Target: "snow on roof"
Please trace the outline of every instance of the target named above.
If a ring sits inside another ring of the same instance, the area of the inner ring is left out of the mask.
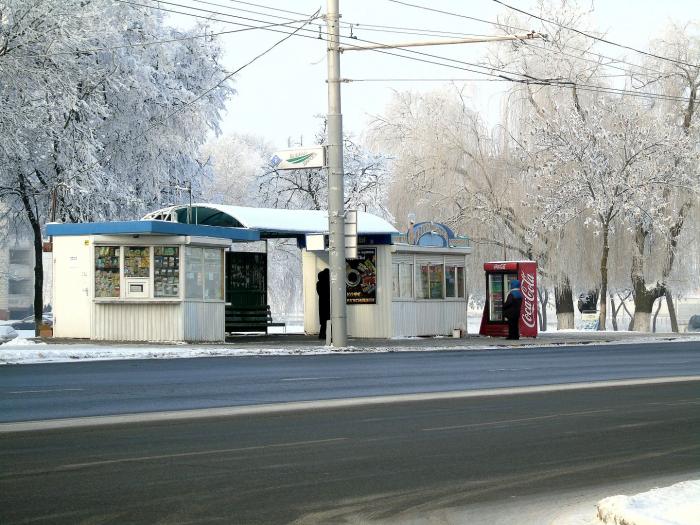
[[[268,208],[259,208],[207,203],[195,203],[192,207],[203,207],[218,210],[234,218],[245,227],[263,232],[299,234],[328,232],[328,212],[324,210],[295,210]],[[380,217],[366,212],[358,211],[358,233],[366,235],[399,233],[397,229],[387,221]],[[186,206],[177,206],[181,208]]]

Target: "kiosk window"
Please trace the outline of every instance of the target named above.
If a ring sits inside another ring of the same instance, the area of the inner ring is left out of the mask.
[[[178,297],[180,280],[179,267],[180,263],[179,254],[179,247],[173,246],[156,246],[154,249],[154,293],[155,297]]]
[[[222,275],[223,271],[222,252],[220,249],[208,249],[193,247],[186,247],[185,275],[186,299],[204,299],[223,300],[223,280]]]
[[[419,266],[419,287],[417,297],[421,299],[443,299],[443,282],[444,266],[441,264],[428,264]]]
[[[185,291],[187,299],[203,299],[203,268],[202,259],[203,249],[198,247],[187,247],[186,250],[185,284],[186,288]]]
[[[413,298],[413,265],[408,263],[395,263],[391,266],[393,267],[393,298]]]
[[[95,248],[95,297],[120,297],[120,248],[117,246],[100,246]]]
[[[150,274],[150,247],[125,247],[124,266],[124,273],[125,277],[149,278]]]
[[[222,271],[223,267],[222,260],[222,251],[218,249],[204,249],[204,265],[203,269],[204,275],[204,299],[212,299],[223,300]]]
[[[445,275],[446,297],[451,298],[464,298],[464,268],[457,266],[446,266]]]

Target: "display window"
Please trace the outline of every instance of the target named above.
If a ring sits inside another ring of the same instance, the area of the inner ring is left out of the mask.
[[[419,273],[418,278],[419,288],[417,291],[417,298],[422,299],[444,299],[444,264],[422,264],[419,268]]]
[[[179,247],[175,246],[156,246],[154,249],[154,297],[179,297],[180,277],[180,268]]]
[[[130,247],[125,247],[124,262],[124,276],[127,277],[146,278],[150,277],[150,247]]]
[[[446,298],[464,298],[464,268],[460,266],[448,265],[445,269],[445,292]]]
[[[120,246],[101,246],[95,248],[95,297],[107,298],[120,296]]]

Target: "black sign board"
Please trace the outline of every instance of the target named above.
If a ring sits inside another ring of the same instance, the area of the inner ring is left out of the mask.
[[[376,289],[377,285],[376,266],[376,249],[363,248],[358,250],[357,259],[346,260],[346,304],[376,304]]]

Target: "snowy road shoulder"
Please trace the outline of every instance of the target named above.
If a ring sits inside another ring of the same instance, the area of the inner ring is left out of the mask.
[[[618,495],[606,498],[600,501],[597,506],[597,517],[600,523],[606,525],[700,525],[700,480],[694,480],[677,483],[668,487],[654,489],[631,496]]]
[[[256,343],[242,339],[240,343],[206,344],[121,343],[53,342],[21,337],[0,345],[0,365],[68,362],[106,360],[155,359],[289,355],[309,355],[355,353],[422,352],[504,349],[535,347],[542,348],[554,348],[564,346],[612,345],[650,343],[662,343],[671,344],[691,339],[674,333],[658,336],[623,336],[600,338],[600,334],[583,337],[571,337],[571,333],[558,336],[549,334],[536,340],[522,340],[511,344],[499,338],[486,338],[474,337],[463,339],[453,339],[448,337],[422,338],[408,338],[388,340],[385,344],[377,341],[363,342],[341,349],[321,345],[313,338],[309,341],[273,339]]]

